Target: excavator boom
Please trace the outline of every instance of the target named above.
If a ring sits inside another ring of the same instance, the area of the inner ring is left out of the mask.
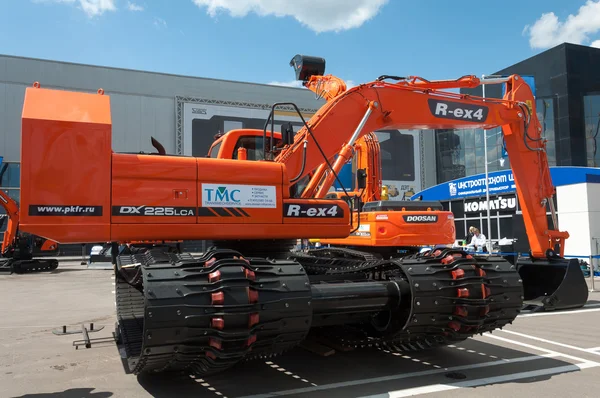
[[[448,80],[433,82],[414,77],[397,83],[387,83],[382,79],[355,87],[345,91],[337,90],[337,96],[328,98],[327,102],[296,135],[293,143],[279,153],[275,161],[285,164],[289,174],[302,178],[321,163],[324,157],[329,161],[345,147],[369,132],[387,129],[488,129],[502,127],[520,201],[533,257],[544,258],[555,253],[564,256],[564,242],[569,233],[551,229],[548,224],[546,214],[546,204],[551,202],[555,191],[550,176],[544,141],[541,136],[541,127],[535,112],[535,103],[531,88],[518,76],[514,75],[506,78],[482,81],[472,75],[454,81]],[[507,87],[504,99],[486,99],[465,95],[436,91],[440,88],[472,87],[490,83],[506,83]],[[329,76],[304,75],[297,72],[297,77],[305,81],[310,90],[317,86],[326,91],[326,83],[336,80]],[[297,56],[293,59],[298,63],[301,58]],[[316,84],[321,77],[324,83]],[[334,136],[330,131],[339,131]],[[312,71],[322,72],[317,68]]]

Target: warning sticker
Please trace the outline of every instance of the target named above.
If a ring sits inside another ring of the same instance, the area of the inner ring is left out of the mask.
[[[202,184],[202,207],[235,207],[258,208],[277,208],[276,186],[271,186],[241,185],[228,184]]]

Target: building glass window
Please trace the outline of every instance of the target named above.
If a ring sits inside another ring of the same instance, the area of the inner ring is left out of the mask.
[[[474,157],[471,159],[472,150],[465,144],[464,131],[456,130],[436,130],[435,140],[436,144],[437,179],[439,183],[466,176],[466,165],[470,160],[474,161]],[[472,147],[474,140],[468,144]]]
[[[455,179],[485,172],[485,157],[484,134],[483,129],[462,129],[458,130],[436,130],[436,139],[437,183],[443,183]],[[555,122],[554,99],[536,99],[537,116],[542,126],[542,135],[547,141],[546,147],[549,165],[556,166]],[[487,140],[487,160],[488,172],[492,172],[510,169],[510,162],[508,156],[504,156],[504,141],[501,127],[487,130],[485,136]],[[600,110],[600,99],[594,120],[597,121]]]
[[[600,139],[600,94],[596,94],[594,95],[587,95],[583,97],[584,101],[584,120],[586,137],[587,159],[587,165],[590,167],[600,167],[600,151],[598,147],[598,143]]]
[[[555,109],[554,111],[555,101],[551,98],[542,98],[536,100],[536,108],[538,120],[539,120],[542,127],[542,137],[547,140],[546,145],[546,150],[549,166],[556,166],[556,138],[555,131]]]
[[[394,131],[383,130],[375,132],[380,145],[381,159],[382,179],[386,180],[415,181],[416,174],[415,165],[414,139],[413,135],[403,134],[399,131],[393,130]]]

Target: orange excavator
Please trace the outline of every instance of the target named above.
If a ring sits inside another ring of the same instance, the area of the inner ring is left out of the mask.
[[[564,260],[564,243],[569,234],[547,224],[546,207],[554,192],[531,90],[518,75],[483,81],[472,75],[455,80],[429,81],[420,78],[388,76],[348,89],[340,79],[324,74],[324,59],[297,55],[292,61],[298,81],[325,89],[326,104],[307,122],[293,103],[275,103],[263,131],[263,146],[258,160],[176,156],[159,151],[149,154],[119,153],[112,151],[110,99],[101,89],[95,94],[41,88],[38,82],[26,90],[22,116],[21,177],[21,227],[24,231],[65,243],[195,239],[214,241],[214,246],[200,255],[153,250],[115,257],[116,337],[126,372],[138,373],[183,370],[200,376],[222,371],[244,360],[275,355],[291,349],[313,333],[326,333],[340,344],[352,346],[379,345],[393,351],[418,350],[450,344],[511,324],[526,301],[538,299],[545,310],[572,308],[585,304],[589,291],[576,260]],[[346,256],[311,256],[291,251],[298,239],[344,239],[359,227],[353,214],[363,211],[340,199],[317,198],[308,193],[320,163],[326,163],[335,180],[336,157],[367,133],[385,129],[416,129],[493,128],[502,126],[531,247],[531,255],[512,264],[499,255],[472,255],[457,249],[440,249],[415,258],[378,258],[367,251]],[[296,135],[284,134],[280,147],[272,146],[273,128],[267,135],[267,125],[280,105],[295,108],[305,125]],[[485,99],[441,91],[446,88],[469,87],[494,83],[507,84],[504,99]],[[560,275],[558,286],[547,275]],[[76,182],[91,181],[83,191]]]
[[[10,197],[4,191],[0,190],[0,205],[8,216],[0,219],[0,228],[4,220],[8,219],[7,226],[0,248],[0,274],[9,273],[9,274],[16,273],[21,274],[26,273],[46,271],[51,271],[57,268],[59,264],[57,259],[33,258],[35,254],[43,253],[48,254],[58,251],[58,243],[51,240],[42,238],[19,231],[19,209],[17,203]],[[0,182],[7,169],[8,164],[0,165]]]
[[[326,198],[343,198],[350,201],[349,205],[358,210],[354,214],[353,222],[359,228],[347,238],[337,239],[333,238],[319,239],[320,243],[328,245],[330,249],[319,249],[323,252],[335,248],[343,247],[376,253],[383,257],[399,257],[416,254],[424,246],[449,245],[455,243],[456,235],[453,212],[444,211],[441,203],[436,201],[423,201],[389,200],[385,199],[381,171],[380,145],[375,133],[369,133],[358,139],[352,147],[352,172],[356,176],[354,190],[350,192],[350,198],[342,191],[327,192]],[[334,169],[322,174],[323,184],[319,186],[316,195],[320,198],[331,185],[326,181],[328,175],[339,172],[350,155],[350,152],[334,163]],[[367,180],[362,185],[358,184],[361,178]],[[320,170],[325,169],[322,164]]]

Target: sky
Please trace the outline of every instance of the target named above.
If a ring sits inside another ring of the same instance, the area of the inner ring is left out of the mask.
[[[419,76],[429,79],[451,79],[466,75],[490,74],[564,42],[600,47],[600,0],[505,0],[501,3],[475,0],[203,0],[0,0],[0,54],[106,66],[192,76],[270,84],[297,85],[289,61],[297,53],[326,58],[326,71],[346,80],[349,86],[374,80],[381,75]]]

